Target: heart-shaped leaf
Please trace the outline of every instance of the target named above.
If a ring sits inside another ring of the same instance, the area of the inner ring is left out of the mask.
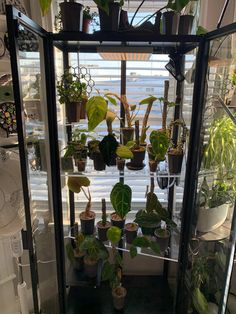
[[[129,186],[119,182],[113,188],[110,195],[110,199],[113,207],[118,215],[123,219],[130,210],[131,206],[132,192],[131,188]]]
[[[43,17],[46,13],[47,13],[51,5],[52,1],[53,0],[39,0],[39,2]]]
[[[140,106],[141,105],[152,103],[158,99],[157,97],[151,96],[147,98],[146,98],[139,102]]]
[[[131,150],[126,146],[120,144],[117,148],[116,153],[118,157],[126,159],[130,159],[133,158],[133,154]]]
[[[107,102],[103,97],[99,96],[93,96],[95,97],[91,97],[86,104],[86,109],[88,120],[88,130],[91,131],[95,129],[99,123],[100,123],[106,118],[107,108],[108,107]]]

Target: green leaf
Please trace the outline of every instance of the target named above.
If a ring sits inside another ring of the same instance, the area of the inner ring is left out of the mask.
[[[119,182],[113,188],[110,195],[110,199],[113,207],[118,215],[123,219],[127,214],[130,211],[131,207],[132,191],[130,187],[129,186]]]
[[[119,242],[121,239],[121,229],[115,226],[113,226],[108,229],[106,235],[107,233],[107,236],[108,240],[114,244],[119,243]]]
[[[150,213],[148,212],[153,212],[157,206],[158,199],[155,193],[150,192],[148,193],[147,194],[146,209],[147,212]]]
[[[141,237],[137,237],[133,240],[132,245],[138,247],[148,248],[150,246],[150,242],[146,237],[142,236]]]
[[[115,98],[105,95],[105,96],[112,105],[117,106],[117,102]]]
[[[199,288],[195,288],[193,291],[192,295],[192,299],[194,307],[198,314],[207,314],[208,312],[208,303],[205,297],[202,292],[201,292]]]
[[[137,248],[136,247],[132,245],[130,248],[130,254],[131,258],[133,258],[137,256]]]
[[[105,13],[106,12],[107,15],[109,15],[109,2],[106,0],[92,0],[97,4],[98,8],[102,9]]]
[[[112,159],[116,157],[116,151],[119,144],[115,138],[112,134],[108,134],[108,135],[103,138],[103,139],[99,144],[99,149],[102,154],[104,161],[106,164],[106,165],[110,166],[111,164]]]
[[[167,135],[166,132],[162,131],[163,130],[160,130],[156,131],[152,131],[150,135],[150,144],[151,142],[152,151],[155,155],[155,160],[160,161],[164,160],[169,146],[169,140]]]
[[[87,187],[90,185],[90,180],[86,177],[69,177],[68,180],[68,187],[71,191],[75,193],[79,193],[81,189],[82,186]]]
[[[155,253],[160,254],[160,248],[157,242],[153,241],[150,241],[150,247]]]
[[[116,153],[118,157],[126,159],[130,159],[133,158],[133,154],[131,150],[126,146],[120,144],[117,148]]]
[[[201,26],[198,26],[196,33],[196,35],[204,35],[209,31],[207,29]]]
[[[102,281],[112,280],[110,279],[113,277],[114,269],[114,265],[110,264],[107,260],[103,265],[102,272]]]
[[[135,105],[131,105],[130,107],[130,111],[133,111],[131,112],[135,111],[136,107],[138,106]]]
[[[182,10],[191,0],[175,0],[173,3],[173,0],[169,0],[167,6],[167,8],[171,9],[178,12],[181,12]]]
[[[157,97],[151,96],[149,97],[144,99],[139,102],[140,106],[141,105],[152,103],[158,99]]]
[[[134,147],[135,145],[135,141],[128,141],[125,146],[129,148],[130,149]]]
[[[87,103],[86,105],[86,109],[88,120],[88,130],[91,131],[95,129],[99,123],[100,123],[106,118],[107,108],[108,106],[106,101],[103,97],[99,96],[95,96],[91,98],[90,98]]]
[[[48,12],[52,2],[52,0],[39,0],[39,2],[43,17],[47,12]]]
[[[158,227],[161,221],[161,219],[159,216],[156,212],[148,213],[144,210],[140,210],[136,215],[136,217],[134,221],[142,227],[153,228],[154,228]]]

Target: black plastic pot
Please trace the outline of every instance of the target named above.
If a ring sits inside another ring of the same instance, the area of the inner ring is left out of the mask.
[[[156,34],[160,34],[161,33],[160,29],[161,21],[162,13],[160,12],[159,11],[156,15],[154,26],[154,30]]]
[[[103,156],[102,156],[101,152],[97,151],[99,152],[94,152],[92,155],[92,157],[94,165],[94,169],[98,171],[100,171],[105,170],[106,166],[105,162],[104,164]]]
[[[176,12],[172,11],[167,11],[162,14],[163,22],[163,34],[168,35],[176,35],[178,31],[179,22],[180,14]]]
[[[129,29],[130,25],[128,19],[128,12],[124,10],[121,10],[120,15],[119,30],[125,30]]]
[[[79,3],[73,2],[61,2],[60,5],[61,17],[63,29],[65,31],[82,31],[83,17],[83,5]]]
[[[77,167],[79,172],[84,172],[86,167],[86,160],[77,160],[76,163]]]
[[[122,137],[123,141],[123,145],[125,145],[128,143],[126,142],[133,141],[134,137],[134,129],[133,127],[129,128],[128,127],[126,128],[121,128]]]
[[[120,18],[120,5],[117,3],[109,3],[109,15],[107,15],[105,11],[101,10],[100,8],[98,9],[99,13],[100,25],[101,31],[118,31]]]
[[[130,165],[135,168],[136,167],[138,168],[143,166],[143,162],[145,158],[145,150],[134,150],[136,149],[132,150],[133,155],[133,159],[131,159],[131,161]]]
[[[84,213],[84,212],[80,214],[81,232],[85,235],[92,235],[94,232],[95,216],[95,214],[96,213],[90,212],[94,214],[94,216],[91,218],[87,219],[81,218],[81,217]]]
[[[123,159],[116,159],[116,164],[119,171],[124,171],[125,164],[125,160]]]
[[[154,234],[156,238],[156,240],[160,248],[161,253],[162,252],[166,251],[166,248],[167,250],[169,244],[170,234],[169,230],[166,230],[167,234],[166,236],[160,236],[158,233],[159,230],[164,230],[159,228],[155,230]]]
[[[181,15],[179,20],[179,24],[178,33],[180,35],[186,35],[191,34],[192,27],[193,23],[194,17],[193,15]]]
[[[61,157],[61,167],[63,171],[73,171],[73,161],[72,157]]]
[[[183,154],[174,154],[168,153],[168,161],[169,173],[172,174],[180,174],[181,172],[183,158]]]
[[[124,228],[124,232],[126,237],[126,241],[128,244],[132,244],[133,240],[137,237],[138,225],[134,223],[127,223]],[[135,229],[133,230],[129,229],[131,228],[131,225],[135,225]]]
[[[108,240],[107,237],[107,230],[111,227],[111,223],[107,221],[105,226],[102,225],[102,221],[99,221],[97,224],[98,237],[100,241],[101,240],[103,242]]]
[[[125,221],[125,219],[121,220],[119,220],[113,219],[113,215],[116,215],[114,214],[115,213],[111,214],[111,225],[114,226],[115,226],[121,229],[122,230],[124,229]]]
[[[95,278],[97,276],[98,266],[98,261],[94,261],[90,260],[87,256],[85,256],[84,261],[84,271],[86,276],[90,278]]]
[[[78,118],[80,115],[80,102],[69,102],[71,103],[66,103],[66,112],[67,122],[69,123],[78,122],[81,120]]]
[[[149,166],[150,172],[156,172],[158,164],[158,162],[156,161],[150,160],[149,162]]]
[[[161,177],[157,176],[157,180],[158,186],[162,189],[166,189],[168,185],[168,173],[166,173],[167,177]]]

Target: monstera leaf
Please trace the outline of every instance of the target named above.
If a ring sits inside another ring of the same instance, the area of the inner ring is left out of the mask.
[[[110,167],[112,159],[116,156],[116,151],[119,144],[115,138],[112,134],[108,134],[108,135],[103,138],[103,139],[99,144],[99,149],[102,154],[104,161],[108,167],[109,165]]]
[[[117,183],[113,188],[110,195],[110,199],[113,206],[113,207],[118,215],[123,219],[130,210],[131,206],[132,192],[131,188],[129,186],[122,183]]]
[[[99,96],[93,96],[95,97],[91,97],[86,104],[86,109],[88,120],[88,130],[91,131],[95,129],[97,125],[103,121],[106,117],[107,109],[107,102],[103,97]]]

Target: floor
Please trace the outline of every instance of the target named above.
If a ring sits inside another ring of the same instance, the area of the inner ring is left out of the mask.
[[[124,310],[118,311],[113,309],[110,289],[105,286],[99,288],[83,287],[71,287],[68,297],[68,309],[67,314],[111,314],[115,313],[130,314],[172,314],[173,302],[169,288],[166,282],[161,277],[147,276],[124,276],[124,286],[127,290],[127,295]]]

